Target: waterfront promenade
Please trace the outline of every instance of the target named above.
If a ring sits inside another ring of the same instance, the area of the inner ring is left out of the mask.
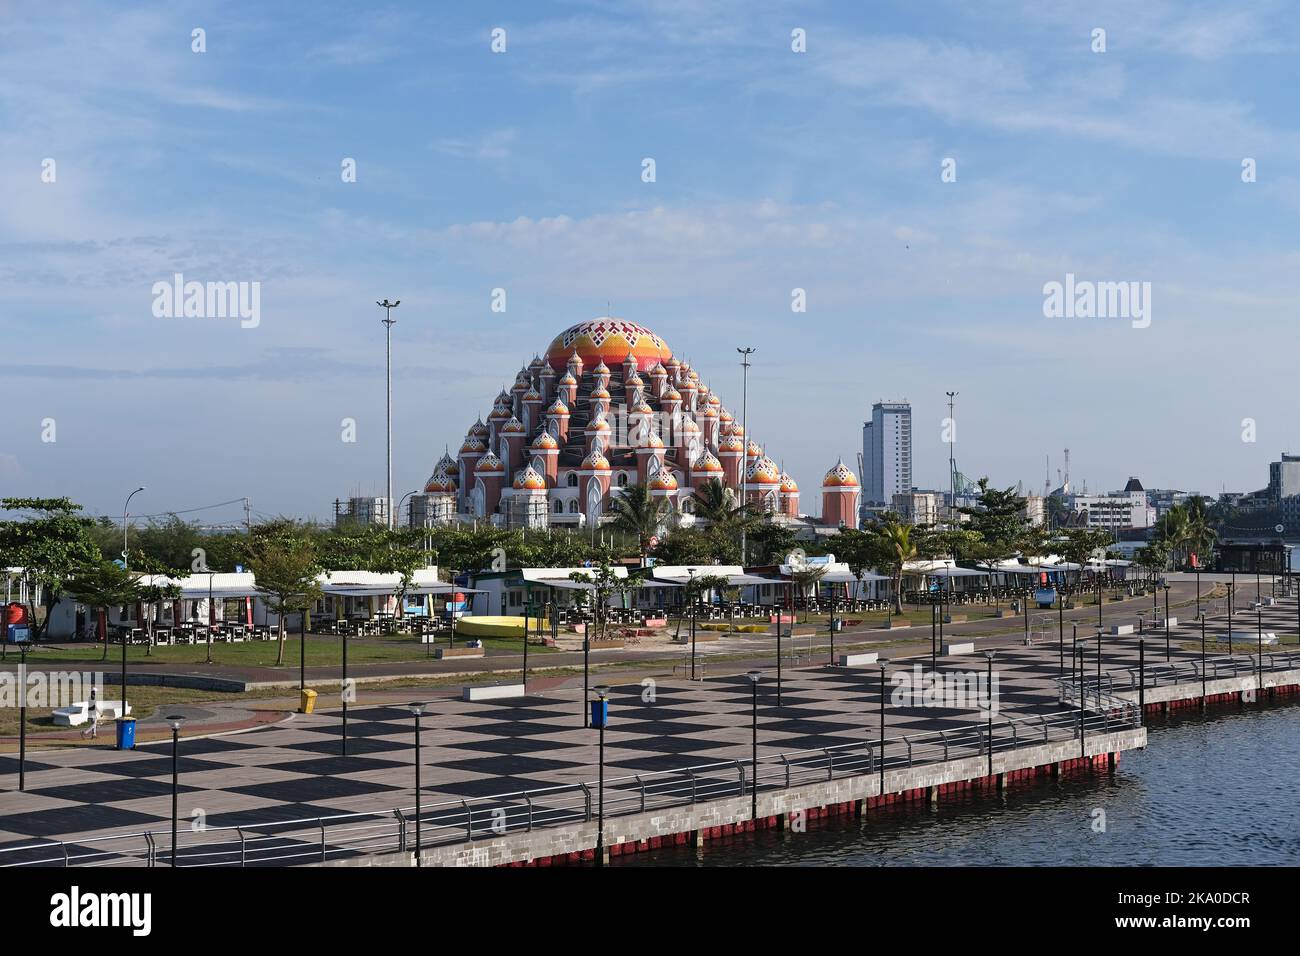
[[[452,690],[360,691],[349,715],[348,756],[341,755],[341,715],[335,707],[231,736],[181,740],[181,864],[239,863],[236,846],[253,836],[254,862],[312,862],[349,860],[374,850],[358,842],[344,815],[373,813],[375,842],[391,852],[403,835],[411,845],[415,779],[414,718],[398,706],[416,696],[430,701],[421,725],[420,757],[423,846],[462,844],[468,836],[508,839],[511,832],[585,822],[597,772],[597,731],[584,728],[581,676],[531,680],[529,697],[503,701],[465,702]],[[776,800],[785,789],[783,766],[791,786],[835,784],[819,796],[829,805],[879,797],[880,673],[877,667],[840,668],[818,663],[784,670],[781,705],[777,706],[774,661],[760,658],[720,663],[703,683],[674,678],[652,667],[614,679],[605,759],[610,814],[634,815],[649,788],[650,802],[686,804],[684,787],[697,787],[696,804],[727,804],[738,821],[748,816],[751,799]],[[170,743],[123,753],[100,747],[28,755],[27,793],[15,793],[15,756],[0,757],[0,863],[70,856],[70,862],[147,861],[149,832],[164,863],[169,849],[171,776]],[[951,765],[952,781],[1001,776],[1015,754],[1042,743],[1047,767],[1075,754],[1077,700],[1063,699],[1059,677],[1070,677],[1069,628],[1064,650],[1053,640],[1026,646],[1005,636],[979,642],[996,649],[999,708],[993,724],[994,775],[984,774],[986,716],[975,706],[913,706],[885,701],[885,793],[928,787],[917,768]],[[1182,624],[1171,631],[1169,666],[1165,666],[1163,634],[1146,636],[1147,694],[1199,691],[1199,629]],[[1132,674],[1139,664],[1137,635],[1104,636],[1100,664],[1105,694],[1133,698]],[[1254,646],[1242,639],[1232,664],[1214,652],[1215,680],[1236,681],[1234,693],[1247,689],[1255,671]],[[1126,729],[1111,699],[1085,699],[1086,738]],[[1265,649],[1268,679],[1285,688],[1300,680],[1295,645]],[[758,693],[759,793],[750,794],[753,714],[750,680],[743,673],[756,664],[761,671]],[[1260,610],[1265,631],[1294,635],[1295,603],[1287,601]],[[939,659],[943,673],[983,674],[988,662],[978,654]],[[888,669],[891,674],[928,664],[928,654],[897,658]],[[1083,640],[1085,678],[1097,675],[1097,643]],[[1225,636],[1226,618],[1214,618],[1206,637]],[[1253,611],[1236,622],[1242,636],[1256,627]],[[328,821],[287,830],[274,824],[289,820]],[[1140,746],[1144,736],[1133,735],[1124,746]]]

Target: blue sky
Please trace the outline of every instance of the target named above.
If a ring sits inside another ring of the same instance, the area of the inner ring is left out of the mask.
[[[1278,451],[1300,449],[1295,394],[1300,137],[1295,120],[1297,24],[1286,4],[794,3],[670,0],[454,4],[0,3],[0,324],[5,338],[0,492],[67,495],[110,515],[139,483],[134,512],[157,514],[249,495],[260,514],[326,515],[335,496],[383,490],[383,338],[376,298],[401,298],[395,330],[395,469],[398,494],[414,488],[524,362],[564,327],[607,311],[656,329],[737,410],[741,383],[734,347],[754,345],[749,429],[799,481],[812,511],[821,474],[840,456],[852,463],[872,400],[913,401],[918,485],[945,483],[944,391],[959,390],[956,459],[965,473],[1038,489],[1069,446],[1074,479],[1105,491],[1138,474],[1147,486],[1210,491],[1260,488]],[[179,271],[191,280],[261,282],[261,322],[153,316],[151,286]],[[1152,283],[1152,321],[1043,317],[1043,285],[1066,277]],[[791,313],[791,289],[807,290],[808,312]],[[357,420],[357,442],[340,441],[342,418]],[[491,30],[506,30],[506,53],[490,51]],[[206,30],[206,53],[191,52],[192,29]],[[793,29],[806,30],[807,53],[791,52]],[[1242,183],[1243,158],[1257,161],[1257,182]],[[357,182],[341,181],[343,159],[357,160]],[[507,312],[489,309],[496,287],[507,290]],[[643,158],[656,160],[656,182],[641,182]],[[239,508],[201,513],[200,518],[233,521]],[[943,159],[956,160],[956,182],[941,182]],[[1106,30],[1106,52],[1093,52],[1093,29]],[[55,159],[56,181],[41,182],[44,159]],[[1241,441],[1249,417],[1258,440]]]

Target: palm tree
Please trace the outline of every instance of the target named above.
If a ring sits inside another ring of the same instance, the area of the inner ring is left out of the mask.
[[[888,571],[891,581],[895,614],[902,614],[901,591],[901,581],[905,564],[918,556],[917,544],[912,539],[913,526],[901,521],[894,515],[886,515],[873,530],[880,543],[883,555],[882,570]]]
[[[636,536],[641,560],[643,565],[649,550],[650,539],[658,533],[669,509],[666,501],[653,497],[646,485],[636,484],[624,488],[621,494],[612,497],[610,509],[614,516],[613,526],[617,529]]]
[[[1188,501],[1186,510],[1187,522],[1185,541],[1189,553],[1197,553],[1199,566],[1203,563],[1205,554],[1213,549],[1218,537],[1217,532],[1210,526],[1205,506],[1205,499],[1197,495]]]
[[[716,478],[707,480],[698,490],[693,492],[692,499],[696,516],[705,519],[712,525],[737,535],[743,530],[747,530],[760,523],[761,517],[750,504],[736,504],[736,493]]]
[[[1155,539],[1167,546],[1178,565],[1182,565],[1192,530],[1187,508],[1177,504],[1164,514],[1157,524]]]

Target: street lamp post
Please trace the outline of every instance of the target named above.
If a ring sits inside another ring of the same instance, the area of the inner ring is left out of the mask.
[[[392,512],[393,491],[392,470],[392,398],[391,375],[391,328],[397,322],[391,318],[391,310],[401,304],[399,300],[390,303],[386,297],[383,301],[376,301],[377,305],[385,310],[385,317],[381,322],[386,326],[386,396],[387,430],[387,466],[386,470],[387,482],[387,496],[384,502],[388,511],[386,525],[391,530],[394,526],[394,516]]]
[[[1165,584],[1165,663],[1169,663],[1169,585]]]
[[[749,347],[737,348],[737,352],[742,355],[742,429],[744,433],[745,448],[742,452],[740,473],[742,486],[741,503],[742,508],[747,507],[747,450],[750,439],[747,422],[747,373],[751,365],[749,358],[757,349]],[[741,551],[742,567],[746,565],[747,551],[747,531],[742,524],[741,535]]]
[[[885,707],[887,694],[886,685],[886,666],[890,661],[885,658],[877,658],[880,671],[880,699],[879,722],[879,784],[878,801],[883,804],[884,791],[885,725]]]
[[[122,714],[126,715],[127,693],[127,647],[130,628],[124,628],[122,639],[121,676]],[[130,493],[124,504],[123,517],[123,531],[124,543],[122,555],[124,569],[129,571],[128,520],[128,514],[129,504],[134,495],[146,489],[143,485]]]
[[[607,700],[610,688],[602,685],[594,689],[598,699],[590,709],[593,710],[599,732],[598,745],[598,830],[595,862],[597,866],[604,866],[604,748],[605,730],[608,720],[608,705]]]
[[[1139,713],[1141,725],[1145,725],[1145,638],[1140,635],[1139,644]]]
[[[19,735],[20,739],[19,764],[19,788],[20,792],[25,790],[25,739],[26,709],[26,666],[25,661],[29,646],[29,641],[25,641],[20,644],[19,695]]]
[[[1077,666],[1078,674],[1079,718],[1080,758],[1086,757],[1085,737],[1086,733],[1084,683],[1083,675],[1084,667],[1084,648],[1076,646],[1075,651],[1078,658]]]
[[[993,709],[992,670],[995,651],[988,649],[985,653],[988,664],[986,690],[988,704],[987,711],[987,752],[988,760],[987,773],[990,779],[993,775]]]
[[[691,679],[695,681],[696,675],[696,598],[694,590],[694,577],[696,572],[695,568],[688,568],[688,592],[687,597],[691,604],[691,621],[690,626],[691,648]]]
[[[777,640],[777,706],[779,709],[782,705],[782,637],[783,632],[782,613],[779,604],[777,610],[776,634]],[[791,631],[793,626],[791,623]]]
[[[342,692],[341,752],[343,756],[347,756],[347,730],[349,698],[351,694],[348,682],[348,643],[349,639],[346,629],[341,628]]]
[[[171,807],[172,811],[171,830],[171,859],[170,864],[174,869],[178,864],[177,848],[178,832],[178,793],[179,789],[178,778],[178,752],[179,732],[186,719],[184,715],[169,715],[166,720],[172,731],[172,792]]]
[[[757,785],[758,781],[757,754],[758,737],[757,732],[757,688],[762,675],[759,671],[753,670],[746,673],[751,682],[752,702],[752,736],[751,759],[751,818],[757,828]]]
[[[1203,612],[1199,617],[1200,621],[1201,641],[1201,664],[1200,669],[1201,675],[1202,691],[1201,706],[1203,711],[1206,706],[1207,689],[1206,664],[1206,616]]]
[[[421,745],[421,718],[427,702],[417,701],[406,704],[406,709],[414,716],[414,739],[415,759],[414,763],[415,777],[415,821],[416,831],[415,862],[417,867],[422,867],[421,849],[422,845],[422,822]]]

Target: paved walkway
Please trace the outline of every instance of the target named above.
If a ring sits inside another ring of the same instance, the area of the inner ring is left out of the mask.
[[[468,704],[447,691],[359,691],[359,701],[349,709],[347,756],[342,755],[341,711],[330,709],[238,735],[181,741],[181,823],[198,818],[207,826],[265,827],[269,822],[410,807],[414,802],[414,718],[399,706],[415,693],[431,701],[422,723],[423,805],[478,800],[515,792],[594,780],[597,733],[585,728],[581,681],[542,678],[530,684],[527,698]],[[74,847],[108,831],[155,831],[163,841],[170,825],[171,743],[158,743],[125,753],[98,747],[36,755],[27,764],[27,792],[16,793],[16,757],[0,757],[0,852],[38,839],[68,840]],[[613,689],[606,755],[609,775],[651,773],[749,757],[752,688],[740,661],[711,672],[704,683],[665,679],[623,681]],[[776,704],[775,663],[763,659],[758,711],[760,756],[874,741],[879,733],[881,687],[878,667],[846,669],[818,665],[785,670],[781,707]],[[1002,640],[995,660],[999,689],[999,719],[1061,712],[1056,683],[1062,660],[1056,641],[1028,647]],[[985,720],[974,706],[914,707],[893,700],[893,675],[926,661],[921,655],[894,661],[884,713],[889,738],[971,728]],[[1103,639],[1101,672],[1122,678],[1137,661],[1137,637]],[[1297,615],[1293,601],[1264,611],[1265,629],[1283,633]],[[941,659],[940,671],[983,674],[987,663],[982,655]],[[1170,658],[1196,659],[1200,651],[1180,648],[1176,642],[1199,641],[1199,627],[1183,625],[1171,643]],[[1216,620],[1211,633],[1226,632],[1226,620]],[[1091,676],[1096,646],[1089,645],[1088,671]],[[1148,664],[1156,656],[1148,639]]]

